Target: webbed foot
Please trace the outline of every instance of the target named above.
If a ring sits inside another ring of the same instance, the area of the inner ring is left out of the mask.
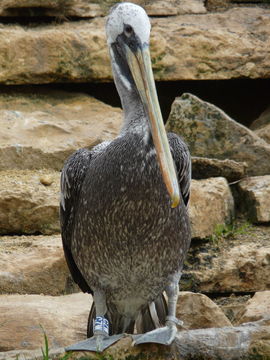
[[[166,326],[151,331],[144,334],[136,335],[133,336],[134,341],[134,345],[137,345],[145,343],[156,343],[166,345],[171,345],[171,344],[175,338],[177,331],[177,325],[182,326],[183,322],[171,316],[167,316]]]
[[[101,352],[112,345],[126,335],[122,334],[118,334],[116,335],[108,336],[100,335],[96,335],[92,337],[75,344],[69,346],[64,349],[67,351],[86,351]]]

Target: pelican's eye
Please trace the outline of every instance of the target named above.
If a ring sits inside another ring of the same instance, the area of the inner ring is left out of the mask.
[[[128,37],[130,37],[133,33],[133,29],[130,25],[126,25],[125,23],[124,28],[124,34]]]

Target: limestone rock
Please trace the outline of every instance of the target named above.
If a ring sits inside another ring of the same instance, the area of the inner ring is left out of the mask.
[[[0,170],[9,169],[37,169],[50,168],[61,171],[65,159],[76,150],[82,147],[91,147],[104,140],[110,140],[118,134],[122,120],[122,113],[120,109],[114,108],[84,94],[66,92],[62,91],[46,90],[39,88],[32,89],[19,92],[11,91],[0,94],[0,115],[1,119],[0,140]]]
[[[256,292],[254,296],[247,302],[245,308],[238,315],[238,324],[240,324],[248,322],[252,322],[263,319],[269,317],[270,313],[270,290],[266,291]]]
[[[0,295],[0,352],[18,349],[30,349],[41,348],[44,344],[43,334],[40,325],[44,328],[51,348],[65,346],[84,339],[86,334],[88,315],[92,301],[90,294],[75,294],[55,297],[51,296],[33,295]]]
[[[62,347],[84,339],[89,309],[91,304],[91,297],[86,294],[74,294],[66,296],[55,297],[34,295],[0,295],[0,359],[35,360],[43,360],[40,348],[44,346],[43,334],[39,326],[42,325],[48,338],[50,356],[55,359],[63,359],[64,351]],[[232,360],[254,354],[269,355],[270,325],[270,319],[266,319],[249,324],[245,324],[235,327],[229,326],[218,328],[187,330],[178,332],[176,339],[172,347],[166,347],[155,344],[146,344],[139,346],[132,346],[132,338],[127,336],[105,351],[103,355],[117,359],[146,357],[150,360],[161,360],[165,358],[169,360],[199,358],[203,360],[215,360],[219,359]],[[80,359],[84,357],[96,359],[96,354],[76,352],[68,358],[75,359]],[[31,351],[32,348],[39,349]]]
[[[198,0],[193,1],[187,0],[182,0],[181,2],[180,0],[180,5],[178,11],[179,14],[202,14],[207,12],[206,7],[205,9],[204,1]]]
[[[270,38],[269,33],[270,25],[270,9],[252,8],[232,8],[225,13],[186,15],[180,15],[169,18],[152,18],[151,50],[154,73],[157,80],[169,81],[182,80],[248,78],[265,78],[270,77]],[[0,33],[0,84],[37,84],[55,82],[74,82],[107,81],[112,79],[111,69],[105,37],[105,18],[96,19],[58,24],[44,24],[31,28],[27,28],[17,25],[2,25]]]
[[[230,223],[234,215],[234,201],[226,179],[222,178],[209,178],[211,179],[199,180],[193,180],[191,186],[191,195],[189,211],[193,238],[204,238],[210,236],[214,231],[217,225]]]
[[[231,0],[207,0],[207,9],[211,11],[216,10],[223,10],[229,7]]]
[[[180,294],[177,305],[177,317],[184,322],[184,329],[196,329],[231,326],[231,322],[229,320],[218,306],[210,299],[205,295],[199,293],[185,292],[180,292]]]
[[[214,301],[220,308],[226,316],[234,325],[237,324],[237,319],[239,315],[239,313],[243,311],[244,308],[245,310],[245,305],[250,298],[252,296],[248,295],[241,295],[232,293],[230,296],[221,296],[217,296],[214,300]]]
[[[17,349],[23,349],[27,350],[31,349],[40,348],[43,344],[43,334],[39,325],[42,325],[48,337],[50,348],[65,346],[85,339],[86,330],[88,315],[92,300],[91,296],[87,294],[78,293],[70,295],[51,297],[53,296],[33,295],[0,295],[0,338],[0,351],[9,351]],[[185,322],[186,329],[195,328],[200,324],[205,328],[211,326],[231,326],[230,322],[212,301],[202,294],[180,293],[177,313],[180,315]],[[184,308],[189,313],[184,315]]]
[[[96,0],[92,1],[86,0],[24,0],[19,2],[16,0],[4,0],[0,5],[0,16],[15,16],[19,17],[26,16],[49,16],[60,17],[64,16],[87,17],[106,16],[110,7],[121,1],[117,0]],[[142,6],[143,6],[149,15],[159,16],[170,15],[176,15],[180,13],[205,13],[206,11],[202,0],[187,0],[189,1],[169,0],[165,1],[161,0],[154,1],[154,0],[147,1],[139,0],[132,1]]]
[[[221,110],[212,104],[203,101],[191,94],[184,94],[180,97],[175,99],[171,111],[167,125],[167,130],[180,134],[190,147],[190,151],[193,156],[210,157],[221,159],[226,159],[228,158],[233,160],[247,163],[247,174],[252,175],[262,175],[270,173],[270,144],[268,144],[249,129],[233,120]]]
[[[199,359],[204,360],[217,360],[254,359],[254,354],[261,359],[269,359],[270,349],[269,343],[270,339],[270,330],[269,321],[259,321],[251,324],[244,324],[237,327],[230,327],[192,330],[179,332],[176,336],[174,344],[170,347],[154,344],[145,344],[138,346],[132,346],[132,340],[131,336],[127,336],[116,343],[105,351],[102,355],[103,357],[124,360],[128,358],[146,358],[150,360],[181,360]],[[44,360],[40,351],[18,350],[0,353],[0,360],[38,360]],[[75,360],[90,359],[96,360],[98,356],[94,353],[81,351],[72,353],[65,354],[63,348],[50,349],[51,357],[56,360],[61,360],[67,355],[69,359]]]
[[[270,122],[269,124],[259,129],[253,131],[257,134],[257,135],[263,139],[268,143],[270,144]]]
[[[39,232],[45,234],[51,234],[59,231],[59,192],[60,174],[57,172],[53,172],[46,170],[39,170],[35,171],[25,170],[10,170],[0,172],[0,233],[5,234],[11,233],[22,234],[26,233],[31,234]],[[41,177],[49,173],[54,182],[49,186],[43,185],[40,181]]]
[[[20,0],[19,2],[16,0],[2,0],[0,7],[0,16],[5,17],[14,17],[49,16],[62,17],[62,16],[91,17],[99,16],[104,15],[103,7],[105,8],[106,5],[102,6],[102,1],[98,1],[80,0]]]
[[[257,130],[264,127],[269,124],[270,124],[270,105],[257,119],[253,121],[253,122],[250,126],[251,129],[253,130]]]
[[[223,243],[221,247],[212,251],[203,251],[196,254],[197,261],[194,261],[194,254],[190,253],[192,265],[188,266],[183,275],[180,288],[183,290],[192,289],[192,291],[199,291],[205,293],[230,293],[263,291],[269,289],[270,285],[270,280],[269,276],[270,268],[270,246],[267,240],[263,246],[259,241],[255,242],[251,232],[250,239],[251,242],[230,246]],[[245,233],[243,236],[247,236]]]
[[[202,0],[168,0],[170,1],[164,0],[147,0],[149,1],[141,0],[135,0],[133,2],[143,7],[146,11],[148,15],[153,16],[171,16],[181,14],[202,14],[206,13],[206,9]]]
[[[239,203],[240,209],[248,218],[251,222],[257,223],[270,222],[270,175],[263,176],[259,176],[249,177],[242,180],[237,184],[237,188],[239,196]]]
[[[226,159],[226,160],[213,159],[200,157],[192,157],[192,177],[195,179],[206,179],[212,177],[223,177],[227,179],[227,181],[232,182],[236,181],[244,177],[246,170],[246,164],[242,162],[237,162],[233,160]]]
[[[69,273],[64,256],[60,235],[54,236],[7,236],[0,238],[0,294],[36,294],[59,295],[65,293],[67,280]]]
[[[243,4],[248,3],[248,4],[253,3],[251,4],[257,3],[266,4],[267,2],[268,1],[260,0],[252,0],[252,2],[249,0],[207,0],[207,9],[210,10],[223,10],[229,7],[230,6],[235,6],[239,4]]]
[[[268,143],[270,143],[270,107],[268,107],[251,125],[250,127],[258,136],[262,138]]]

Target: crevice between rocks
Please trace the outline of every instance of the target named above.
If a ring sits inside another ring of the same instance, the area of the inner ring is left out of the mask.
[[[22,11],[22,14],[19,16],[12,16],[14,15],[6,16],[0,16],[0,24],[11,25],[13,24],[18,25],[33,27],[37,27],[42,25],[59,24],[63,23],[64,22],[75,22],[91,20],[94,18],[92,17],[85,17],[83,18],[75,16],[63,15],[59,14],[58,16],[54,16],[32,15],[32,16],[28,13],[26,11]],[[31,9],[25,8],[29,11]]]
[[[168,119],[172,103],[176,97],[188,92],[193,94],[219,107],[235,120],[248,127],[270,104],[269,96],[270,92],[270,79],[235,79],[231,80],[210,80],[168,81],[156,82],[157,89],[164,120]],[[29,92],[39,89],[47,89],[62,90],[72,92],[81,92],[86,93],[105,103],[115,107],[121,107],[120,100],[117,91],[113,82],[97,83],[60,83],[45,85],[16,85],[10,86],[0,85],[0,92],[26,91]]]

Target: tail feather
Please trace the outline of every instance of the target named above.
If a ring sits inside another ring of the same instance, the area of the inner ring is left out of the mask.
[[[165,325],[167,313],[168,311],[167,306],[167,302],[163,294],[160,294],[158,298],[153,302],[146,307],[139,315],[136,320],[136,327],[137,333],[145,333],[152,330]]]
[[[105,317],[109,322],[109,335],[119,334],[124,332],[133,334],[132,333],[134,332],[135,321],[131,319],[129,319],[119,314],[115,309],[111,309],[109,308],[105,315]],[[88,319],[87,332],[87,338],[91,337],[94,335],[93,330],[93,324],[96,317],[96,309],[94,301],[91,307]]]
[[[92,304],[88,318],[87,331],[87,338],[89,338],[93,336],[93,324],[96,317],[96,310],[94,302]]]
[[[136,320],[129,319],[121,315],[113,308],[109,307],[105,317],[109,322],[109,335],[119,334],[125,332],[130,334],[134,333],[135,326],[136,324],[136,333],[144,333],[165,325],[167,313],[168,311],[167,306],[167,302],[163,294],[160,294],[157,299],[140,312]],[[93,323],[95,319],[96,315],[96,310],[94,302],[93,303],[88,317],[87,336],[88,338],[93,336]]]

